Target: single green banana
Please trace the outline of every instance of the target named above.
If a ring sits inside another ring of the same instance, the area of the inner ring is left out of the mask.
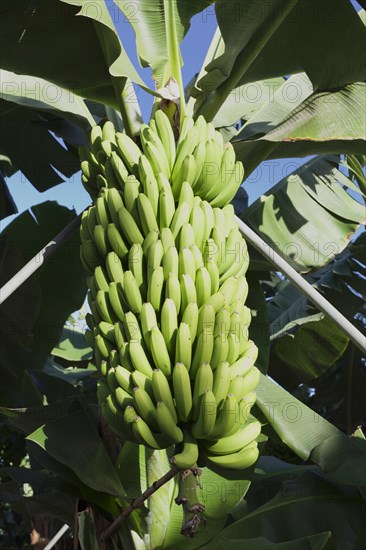
[[[177,239],[177,237],[181,228],[184,224],[189,222],[190,215],[191,209],[188,203],[182,202],[175,211],[170,224],[170,228],[172,232],[175,239]]]
[[[202,267],[204,267],[204,263],[202,254],[199,248],[196,244],[193,244],[189,247],[193,255],[195,261],[195,265],[196,271]],[[210,284],[211,286],[211,282],[210,280]]]
[[[155,399],[153,389],[152,382],[152,378],[150,378],[145,375],[141,372],[137,370],[133,370],[131,373],[132,382],[134,387],[138,387],[142,388],[149,394],[150,398],[154,400]]]
[[[196,280],[197,302],[199,307],[206,303],[211,295],[211,279],[210,275],[208,271],[205,267],[202,267],[197,270],[196,275]]]
[[[145,266],[144,264],[145,260],[142,246],[138,243],[134,243],[131,247],[128,254],[128,268],[133,274],[135,278],[139,288],[141,292],[145,292],[146,283],[145,278]]]
[[[150,277],[155,268],[161,265],[164,253],[162,241],[159,239],[149,247],[147,255],[147,271],[148,277]]]
[[[126,179],[123,196],[124,204],[126,208],[135,220],[139,219],[138,218],[137,200],[138,196],[142,189],[140,183],[135,176],[128,176]]]
[[[219,288],[220,280],[219,268],[218,268],[217,264],[213,258],[209,257],[204,264],[206,268],[209,273],[211,280],[211,291],[213,294],[217,292]]]
[[[121,260],[115,252],[109,252],[106,257],[106,269],[109,279],[109,280],[123,284],[124,278],[124,272]]]
[[[214,331],[215,321],[215,312],[214,307],[210,304],[205,304],[200,308],[198,317],[197,328],[197,335],[201,334],[204,329],[208,329],[212,332]]]
[[[228,360],[229,346],[229,342],[226,333],[219,333],[215,335],[212,356],[210,361],[211,367],[214,371],[217,369],[222,362],[226,362]]]
[[[112,121],[107,120],[104,124],[102,130],[102,139],[104,140],[108,140],[113,143],[117,142],[116,141],[116,133],[114,125]]]
[[[212,440],[217,440],[223,437],[228,436],[235,432],[240,428],[239,417],[239,407],[235,396],[229,393],[226,397],[219,413],[218,413],[214,428],[210,433],[207,439]]]
[[[184,248],[179,251],[179,277],[182,278],[182,276],[186,274],[189,275],[193,282],[195,281],[196,272],[195,261],[193,254],[189,248]],[[198,293],[198,288],[197,291]]]
[[[181,322],[178,328],[176,337],[175,356],[175,363],[183,363],[188,371],[191,365],[192,351],[192,344],[191,333],[189,325],[185,322]]]
[[[211,204],[206,201],[207,200],[203,200],[200,204],[200,208],[201,208],[204,214],[205,218],[205,232],[203,240],[205,241],[210,237],[212,229],[214,228],[215,224],[213,210]]]
[[[257,439],[261,431],[261,425],[259,421],[254,421],[248,423],[243,427],[233,434],[229,436],[220,439],[214,443],[207,446],[207,451],[209,454],[220,455],[224,455],[234,453],[239,451]]]
[[[228,204],[234,197],[243,181],[244,177],[244,169],[243,165],[240,161],[236,161],[234,169],[231,177],[223,188],[221,192],[216,195],[211,201],[212,206],[217,207],[222,207]]]
[[[141,343],[142,337],[138,320],[134,314],[130,310],[124,315],[123,323],[124,331],[128,340],[128,341],[135,340]]]
[[[192,209],[194,206],[194,195],[192,187],[190,181],[183,180],[182,185],[181,183],[180,190],[178,200],[178,206],[184,202],[188,203]]]
[[[160,369],[154,369],[152,377],[152,387],[154,395],[155,402],[163,401],[168,408],[173,418],[175,423],[177,423],[178,419],[169,383],[166,377]]]
[[[183,312],[189,303],[193,302],[197,302],[197,296],[195,282],[189,274],[185,273],[180,277],[181,299],[181,308]]]
[[[131,174],[138,176],[138,163],[139,159],[142,154],[141,150],[131,138],[125,134],[118,132],[116,134],[116,140],[119,152],[127,168]]]
[[[175,240],[173,235],[169,227],[163,227],[160,233],[163,246],[164,254],[172,247],[175,247]]]
[[[101,335],[107,340],[115,347],[116,343],[114,326],[108,322],[102,321],[98,324],[98,329]]]
[[[201,399],[199,412],[197,421],[192,425],[192,435],[197,439],[204,439],[209,436],[213,429],[215,424],[217,412],[217,406],[215,397],[213,392],[209,390],[210,391],[205,391]]]
[[[175,304],[172,299],[166,298],[162,306],[160,318],[161,330],[170,356],[172,357],[172,355],[175,350],[175,343],[176,335],[178,328],[178,316]]]
[[[231,379],[238,375],[240,376],[244,376],[250,371],[254,364],[258,356],[258,349],[256,345],[250,340],[249,340],[247,348],[243,355],[241,355],[237,361],[231,365],[230,370],[231,375]]]
[[[125,302],[121,283],[119,283],[112,281],[109,286],[109,298],[112,310],[113,310],[115,320],[119,319],[119,321],[123,322],[125,317],[125,313],[128,309],[127,305]]]
[[[118,385],[120,387],[131,395],[133,387],[133,383],[131,373],[129,370],[125,368],[120,365],[118,365],[114,370],[115,374],[115,378]]]
[[[233,364],[238,359],[240,350],[240,342],[236,334],[230,332],[228,336],[228,344],[229,342],[227,357],[227,361],[231,364]]]
[[[165,294],[166,298],[171,298],[174,302],[176,306],[177,312],[179,313],[181,306],[182,297],[181,296],[181,289],[179,280],[177,274],[173,272],[170,272],[166,282],[166,290]]]
[[[172,378],[176,408],[176,409],[179,420],[185,423],[189,421],[192,411],[193,402],[192,397],[191,384],[188,371],[186,367],[183,363],[178,362],[173,366]]]
[[[139,288],[138,284],[132,272],[128,270],[124,274],[124,296],[127,303],[130,309],[133,313],[138,314],[141,312],[142,304],[143,303],[141,294]]]
[[[150,302],[147,302],[142,305],[140,316],[141,329],[144,341],[148,348],[150,347],[150,332],[153,326],[157,326],[157,319],[155,311],[153,307]]]
[[[193,403],[193,420],[197,420],[199,413],[201,400],[203,395],[205,391],[212,391],[213,385],[213,373],[209,363],[203,363],[199,365],[197,370],[197,374],[194,380]],[[192,379],[191,372],[189,377]]]
[[[139,214],[140,224],[142,228],[145,238],[151,230],[158,230],[158,224],[154,212],[152,205],[148,198],[144,193],[140,193],[137,199],[137,205]]]
[[[244,383],[244,388],[245,394],[251,393],[257,386],[260,380],[260,371],[255,367],[254,367],[243,377]]]
[[[115,188],[112,188],[107,190],[105,197],[106,206],[108,210],[110,218],[113,223],[118,226],[119,222],[118,213],[119,210],[124,204],[121,193]]]
[[[115,390],[113,395],[120,408],[123,410],[128,406],[134,405],[133,404],[133,399],[131,395],[123,389],[122,388],[118,386]]]
[[[193,228],[190,223],[187,223],[182,226],[179,237],[179,247],[181,251],[184,248],[189,248],[193,245],[195,244],[195,234]]]
[[[115,323],[117,319],[112,307],[109,297],[109,293],[108,293],[100,289],[97,293],[96,300],[95,300],[97,308],[101,317],[101,319],[111,324]]]
[[[107,231],[105,226],[100,225],[96,225],[94,228],[94,240],[98,250],[102,257],[106,256],[110,250],[109,243],[107,236]]]
[[[205,226],[205,215],[203,210],[198,206],[194,206],[191,211],[189,221],[193,229],[195,237],[195,241],[202,252],[204,246],[204,242],[206,233]]]
[[[175,246],[168,249],[163,256],[162,263],[164,274],[165,281],[168,279],[170,273],[175,273],[178,277],[179,273],[179,257],[178,252]]]
[[[97,266],[94,271],[94,279],[96,286],[98,290],[103,290],[108,292],[109,288],[109,283],[108,276],[105,270],[102,266]]]
[[[173,168],[176,154],[176,150],[174,134],[170,122],[168,118],[162,110],[158,109],[155,113],[156,130],[162,143],[167,156],[168,161],[170,170],[170,172]]]
[[[153,369],[141,343],[137,340],[130,340],[129,344],[129,354],[134,368],[146,376],[150,379],[152,379]]]
[[[140,417],[136,416],[131,424],[133,433],[137,442],[153,449],[163,449],[168,447],[170,443],[162,434],[158,434],[153,432],[145,421]]]
[[[175,420],[166,404],[162,401],[158,401],[156,409],[157,417],[157,421],[161,432],[170,442],[175,444],[179,443],[183,441],[183,433],[181,429],[177,426]]]
[[[208,463],[210,465],[218,466],[227,469],[242,470],[248,468],[254,464],[257,460],[259,455],[258,447],[256,442],[253,442],[236,453],[225,455],[215,456],[217,455],[207,455]]]
[[[137,411],[143,420],[148,424],[150,428],[154,430],[159,431],[159,426],[157,420],[157,412],[154,404],[151,398],[147,392],[143,388],[135,387],[133,391],[134,406]]]
[[[124,241],[122,236],[114,223],[107,225],[107,237],[110,247],[117,256],[122,260],[128,253],[128,249],[126,244]]]
[[[131,245],[135,243],[143,244],[144,238],[139,229],[133,217],[125,207],[121,207],[119,211],[119,220],[121,229],[124,235]]]
[[[195,350],[192,359],[190,374],[191,378],[194,379],[199,369],[201,364],[209,364],[212,356],[214,341],[214,336],[211,327],[204,327],[203,331],[198,335],[196,342]]]
[[[114,338],[116,345],[117,349],[121,348],[126,342],[126,340],[122,323],[119,321],[114,324],[113,329],[114,327]]]
[[[191,342],[194,342],[196,337],[199,315],[199,311],[198,306],[196,302],[190,302],[186,307],[183,312],[182,319],[182,323],[185,323],[189,325],[191,336]]]
[[[155,311],[160,311],[161,305],[163,285],[164,285],[164,274],[163,267],[159,266],[160,267],[156,267],[152,273],[148,282],[147,299],[152,305]]]
[[[174,178],[172,176],[172,191],[175,199],[178,200],[180,195],[183,183],[186,182],[190,183],[194,181],[196,174],[197,169],[195,160],[194,155],[190,154],[184,158],[180,171]]]
[[[171,362],[168,350],[165,342],[164,337],[157,325],[151,329],[150,334],[150,349],[156,368],[158,368],[162,371],[165,376],[170,377],[171,373]]]
[[[191,435],[189,431],[183,431],[183,447],[181,452],[175,454],[170,460],[176,469],[183,470],[189,469],[196,465],[199,455],[199,451],[196,439]]]
[[[226,397],[229,392],[230,382],[230,366],[228,362],[224,361],[223,360],[213,372],[213,392],[215,396],[216,401],[218,410],[220,410],[224,402]]]
[[[113,345],[105,338],[100,334],[97,333],[94,335],[95,339],[95,345],[101,355],[104,359],[108,359],[110,351],[113,349]]]

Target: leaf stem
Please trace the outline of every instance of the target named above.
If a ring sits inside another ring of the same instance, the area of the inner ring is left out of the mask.
[[[156,481],[116,518],[101,534],[99,540],[103,541],[111,537],[118,528],[130,515],[134,510],[142,506],[145,501],[161,487],[169,481],[177,474],[177,470],[173,468]]]
[[[175,19],[175,2],[171,0],[164,0],[164,6],[166,30],[167,34],[168,58],[169,56],[171,74],[176,80],[178,85],[180,97],[180,121],[182,124],[182,121],[186,115],[186,108],[184,88],[181,69],[181,59]]]

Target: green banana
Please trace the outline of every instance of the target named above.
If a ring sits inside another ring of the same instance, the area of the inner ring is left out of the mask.
[[[168,407],[163,401],[158,401],[156,409],[157,420],[160,430],[163,434],[171,443],[175,444],[179,443],[183,441],[183,433],[181,429],[177,426],[175,421]]]
[[[171,461],[175,468],[182,470],[189,469],[193,467],[197,462],[199,454],[199,451],[196,439],[188,431],[184,431],[183,436],[183,440],[182,444],[183,446],[181,453],[177,453],[172,456]]]
[[[228,469],[242,470],[250,467],[257,461],[259,454],[257,443],[253,442],[239,451],[238,452],[226,455],[214,456],[216,455],[207,455],[209,465],[219,466],[223,468]]]

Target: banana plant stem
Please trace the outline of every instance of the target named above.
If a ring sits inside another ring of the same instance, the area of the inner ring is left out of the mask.
[[[362,352],[366,353],[366,337],[327,300],[291,266],[247,225],[241,219],[236,217],[239,229],[245,238],[265,257],[295,285],[318,309],[331,318],[338,327],[346,333],[349,338]]]
[[[142,506],[145,501],[161,487],[173,478],[177,474],[177,470],[173,468],[156,481],[145,491],[129,506],[101,533],[99,540],[101,542],[111,537],[118,528],[130,515],[134,510]]]

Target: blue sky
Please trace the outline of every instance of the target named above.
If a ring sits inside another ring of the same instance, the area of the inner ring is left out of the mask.
[[[54,200],[79,212],[85,208],[90,202],[89,196],[84,190],[80,181],[80,173],[75,174],[71,179],[43,193],[39,193],[26,179],[19,171],[12,177],[7,179],[9,188],[20,213],[31,206],[49,200]],[[192,18],[191,28],[181,46],[184,61],[183,74],[184,83],[187,84],[194,74],[199,71],[216,28],[216,21],[213,6]],[[264,162],[248,179],[244,185],[249,197],[250,204],[284,177],[306,161],[306,159],[283,160]],[[134,34],[129,24],[121,13],[114,9],[111,13],[124,46],[135,66],[146,83],[152,87],[151,73],[150,69],[142,69],[138,63],[136,51]],[[137,96],[140,103],[145,121],[148,121],[151,110],[152,98],[141,89],[137,89]],[[5,227],[15,216],[10,216],[1,222],[1,228]],[[113,0],[107,0],[111,6]]]

